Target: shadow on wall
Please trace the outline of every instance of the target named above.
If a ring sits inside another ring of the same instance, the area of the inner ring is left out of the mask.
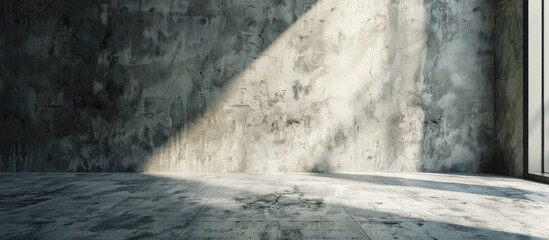
[[[4,171],[179,171],[202,172],[247,171],[305,171],[326,172],[349,171],[477,171],[488,166],[491,155],[493,100],[492,2],[480,0],[461,2],[447,0],[385,1],[296,1],[284,0],[262,1],[166,1],[153,3],[141,1],[98,2],[94,1],[66,2],[44,1],[28,5],[12,0],[2,0],[10,13],[5,15],[0,43],[5,52],[0,57],[0,120],[0,160]]]
[[[214,104],[228,82],[252,61],[294,21],[316,1],[292,1],[280,0],[251,2],[243,1],[110,1],[35,1],[1,0],[5,13],[1,20],[0,46],[2,50],[0,72],[0,159],[3,171],[140,171],[154,149],[165,144],[167,140],[201,117],[209,106]]]
[[[524,114],[523,105],[523,22],[523,5],[524,1],[516,0],[511,1],[498,1],[496,10],[495,67],[496,76],[495,89],[495,97],[496,101],[495,112],[495,154],[494,158],[501,162],[494,166],[494,170],[499,173],[516,177],[523,177],[523,118]],[[541,132],[541,117],[537,121],[529,123],[528,127],[533,128],[539,128],[534,132]],[[542,111],[535,114],[539,117]]]
[[[426,13],[429,20],[426,29],[427,40],[418,85],[421,106],[425,111],[423,123],[422,154],[419,169],[423,171],[460,172],[492,172],[495,163],[493,159],[494,129],[494,53],[495,1],[461,1],[425,0]]]

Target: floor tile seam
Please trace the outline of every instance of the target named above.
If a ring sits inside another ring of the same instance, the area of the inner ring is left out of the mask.
[[[535,229],[544,233],[549,234],[549,229],[543,229],[536,227],[538,226],[533,226],[530,224],[528,223],[538,223],[538,222],[542,223],[546,223],[548,221],[526,221],[526,222],[522,220],[516,219],[515,217],[507,216],[506,217],[512,220],[521,224],[523,224]]]
[[[362,227],[350,213],[345,206],[342,205],[342,207],[353,220],[358,227],[362,232],[366,238],[366,239],[371,240],[373,239],[371,238],[370,237]]]
[[[217,188],[204,204],[202,206],[191,219],[192,220],[188,221],[181,231],[174,239],[175,240],[177,240],[194,220],[200,213],[205,207],[208,203],[219,190],[224,183],[223,179],[224,180],[226,176],[227,175],[223,175],[218,181],[218,183],[219,183]]]

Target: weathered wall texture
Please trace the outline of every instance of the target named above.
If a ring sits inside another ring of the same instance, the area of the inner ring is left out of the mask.
[[[496,142],[494,167],[497,172],[508,175],[519,177],[523,176],[523,60],[523,0],[506,0],[504,1],[498,1],[496,13],[495,44],[495,70],[496,74],[495,91],[496,108],[495,106],[495,130]]]
[[[484,0],[425,0],[389,1],[282,0],[262,1],[229,0],[101,1],[26,1],[4,0],[5,10],[0,37],[0,158],[2,171],[380,171],[479,171],[490,167],[492,157],[493,129],[493,58],[494,2]]]

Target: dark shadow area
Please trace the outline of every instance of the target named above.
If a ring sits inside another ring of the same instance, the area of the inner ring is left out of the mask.
[[[427,86],[423,91],[420,104],[424,111],[423,134],[421,141],[421,160],[417,166],[417,171],[438,172],[492,172],[494,161],[492,148],[494,140],[494,67],[495,17],[494,11],[496,3],[492,1],[480,1],[456,7],[453,1],[425,0],[425,18],[429,20],[425,30],[427,36],[424,62],[420,71],[421,83]],[[452,135],[451,139],[446,137]]]
[[[207,109],[216,103],[220,94],[233,77],[244,69],[288,27],[315,4],[316,0],[299,1],[293,0],[246,1],[198,0],[145,1],[139,0],[117,1],[62,1],[40,0],[34,1],[0,0],[0,84],[0,171],[117,171],[124,172],[141,171],[155,148],[163,146],[168,140],[201,117]]]
[[[374,175],[342,174],[334,173],[329,174],[317,174],[316,176],[328,178],[343,179],[355,182],[363,182],[371,184],[395,186],[411,187],[428,189],[445,191],[466,193],[496,197],[501,197],[522,200],[529,200],[528,195],[543,196],[532,192],[528,192],[520,189],[494,186],[487,186],[483,185],[469,184],[423,180],[395,177],[380,176]]]
[[[224,183],[224,176],[205,175],[180,179],[175,177],[117,173],[111,174],[1,174],[2,185],[0,195],[0,238],[13,239],[157,239],[199,239],[227,237],[231,238],[274,239],[303,239],[311,235],[345,237],[352,239],[366,239],[364,232],[373,239],[392,237],[408,239],[466,239],[470,238],[491,239],[541,239],[526,235],[463,225],[403,216],[393,213],[331,203],[320,194],[308,192],[299,185],[276,185],[276,182],[267,181],[270,186],[277,186],[275,191],[267,195]],[[348,225],[340,225],[332,219],[336,216],[346,219]],[[253,180],[244,178],[238,182],[252,184]],[[349,214],[360,220],[355,221]],[[359,219],[371,219],[366,222]]]

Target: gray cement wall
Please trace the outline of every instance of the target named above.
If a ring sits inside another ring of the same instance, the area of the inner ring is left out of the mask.
[[[247,1],[243,0],[99,1],[26,1],[4,0],[5,5],[0,34],[0,159],[2,171],[188,171],[192,172],[255,171],[442,171],[475,172],[491,168],[494,122],[494,2],[483,0],[456,1],[452,0],[369,1],[299,0]]]
[[[496,138],[494,167],[497,172],[508,175],[519,177],[523,176],[523,66],[523,1],[519,0],[506,0],[497,2],[495,37],[495,63],[496,81],[495,85],[496,93],[495,97],[496,101],[495,116],[495,133]]]

